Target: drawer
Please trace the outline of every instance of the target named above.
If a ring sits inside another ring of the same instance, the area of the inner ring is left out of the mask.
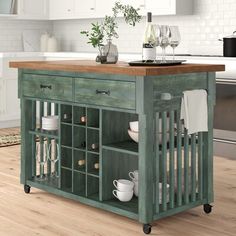
[[[117,81],[113,81],[93,79],[86,79],[80,78],[75,80],[75,101],[80,103],[105,106],[118,108],[131,109],[135,109],[135,82]]]
[[[60,100],[67,101],[72,101],[73,88],[72,87],[72,78],[68,77],[53,76],[37,75],[28,74],[24,74],[23,76],[22,87],[22,92],[23,96],[28,96],[37,98],[48,99]]]

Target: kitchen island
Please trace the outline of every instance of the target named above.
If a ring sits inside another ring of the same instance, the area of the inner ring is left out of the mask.
[[[30,188],[34,187],[137,220],[144,224],[143,229],[146,234],[151,233],[151,223],[155,220],[178,213],[203,204],[205,213],[210,213],[213,200],[213,115],[215,99],[215,72],[224,70],[224,65],[216,65],[186,64],[174,66],[146,67],[131,67],[126,63],[119,63],[115,65],[103,65],[90,61],[63,61],[37,62],[11,62],[10,67],[19,68],[19,97],[21,101],[21,132],[22,138],[21,161],[21,182],[26,193],[30,193]],[[208,132],[200,132],[189,135],[183,125],[180,116],[181,97],[185,90],[203,89],[207,91],[208,113]],[[112,196],[113,180],[118,179],[129,179],[128,173],[135,170],[139,170],[139,197],[134,197],[128,202],[121,202]],[[44,116],[58,116],[58,129],[50,132],[42,128],[42,120]],[[139,120],[139,140],[138,144],[132,141],[128,134],[129,122]]]

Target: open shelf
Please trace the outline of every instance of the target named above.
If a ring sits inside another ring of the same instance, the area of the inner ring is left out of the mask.
[[[103,145],[102,148],[108,150],[120,152],[134,155],[138,155],[138,144],[132,141],[123,141],[125,142],[121,142],[109,144]]]
[[[105,200],[104,203],[110,206],[117,207],[119,209],[120,209],[130,212],[137,214],[138,214],[138,198],[134,196],[133,197],[131,200],[132,201],[126,202],[122,202],[117,199]]]

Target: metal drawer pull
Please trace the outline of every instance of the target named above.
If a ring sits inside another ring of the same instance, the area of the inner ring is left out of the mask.
[[[51,91],[52,87],[51,85],[42,85],[41,83],[40,88],[43,89],[50,89]]]
[[[96,94],[108,95],[109,96],[110,95],[110,91],[108,89],[107,91],[103,90],[96,90]]]

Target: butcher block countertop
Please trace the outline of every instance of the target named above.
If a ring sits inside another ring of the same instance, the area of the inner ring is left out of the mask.
[[[90,60],[68,60],[64,61],[36,61],[14,62],[10,62],[10,67],[13,68],[25,69],[42,70],[64,71],[75,72],[91,73],[112,74],[121,74],[133,76],[152,76],[189,73],[207,72],[224,71],[225,67],[224,65],[202,64],[186,64],[171,66],[157,66],[153,67],[143,66],[129,66],[129,64],[125,62],[119,62],[116,64],[99,64],[94,61]]]

